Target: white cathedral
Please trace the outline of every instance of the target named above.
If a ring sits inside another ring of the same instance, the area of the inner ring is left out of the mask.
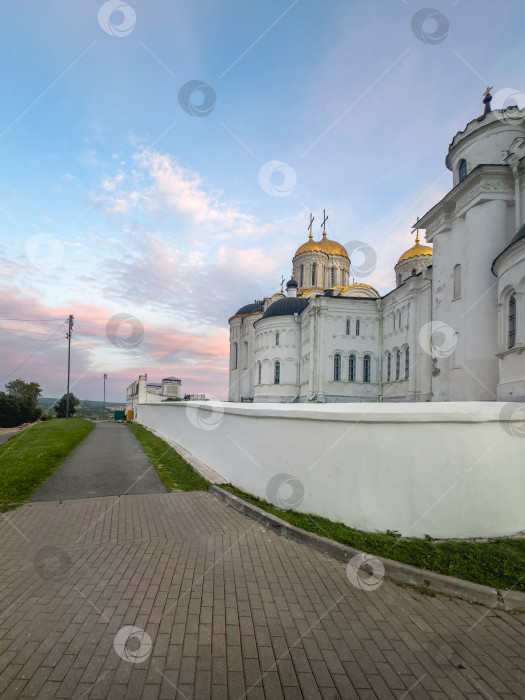
[[[309,240],[299,247],[293,259],[293,276],[286,286],[286,296],[281,292],[239,309],[230,319],[229,401],[268,402],[459,401],[525,401],[525,111],[514,106],[492,111],[490,88],[484,96],[485,112],[453,137],[445,163],[453,175],[452,190],[416,223],[426,233],[424,246],[417,235],[415,244],[401,255],[395,267],[396,288],[383,296],[366,283],[350,283],[350,260],[346,249],[323,233],[321,241],[314,241],[310,227]]]

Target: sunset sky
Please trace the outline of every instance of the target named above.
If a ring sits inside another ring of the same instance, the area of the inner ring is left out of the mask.
[[[65,318],[71,313],[75,318],[72,346],[72,390],[79,398],[102,399],[102,374],[108,373],[108,400],[123,402],[127,385],[145,371],[152,382],[171,375],[181,378],[183,391],[227,398],[228,319],[240,306],[279,291],[281,276],[290,277],[292,254],[306,240],[309,211],[314,212],[314,235],[319,238],[323,207],[328,211],[328,236],[340,242],[365,241],[377,252],[377,267],[364,281],[385,293],[394,286],[393,266],[400,254],[412,244],[411,225],[450,189],[452,179],[443,162],[452,136],[483,111],[482,96],[487,85],[494,86],[493,108],[509,90],[525,101],[525,10],[522,0],[509,0],[496,4],[478,0],[431,0],[435,11],[420,28],[414,14],[429,6],[412,0],[314,1],[133,0],[127,5],[121,1],[4,0],[1,7],[0,206],[0,248],[3,264],[0,279],[0,386],[17,377],[41,383],[44,396],[57,397],[65,393],[67,349]],[[203,93],[190,80],[205,83]]]

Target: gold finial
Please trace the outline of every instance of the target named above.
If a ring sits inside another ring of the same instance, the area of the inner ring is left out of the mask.
[[[493,86],[491,87],[487,87],[483,95],[484,97],[488,96],[493,88]]]
[[[416,232],[416,236],[415,243],[416,245],[420,243],[419,233],[419,229],[417,227]],[[417,216],[417,223],[419,220],[419,216]]]
[[[312,240],[313,238],[312,229],[313,223],[315,216],[314,218],[311,212],[310,214],[310,222],[308,227],[309,231],[309,240]]]

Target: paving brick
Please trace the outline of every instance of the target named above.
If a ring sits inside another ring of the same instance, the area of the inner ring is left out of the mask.
[[[21,542],[15,530],[0,518],[0,606],[10,614],[0,617],[0,697],[57,698],[166,699],[186,693],[189,698],[282,698],[409,698],[521,698],[525,681],[525,616],[493,611],[435,595],[434,599],[386,582],[370,594],[349,586],[343,565],[301,544],[282,538],[229,508],[208,493],[173,493],[100,498],[23,506],[11,515],[29,540]],[[70,578],[54,583],[39,579],[32,564],[34,553],[46,545],[65,549],[74,564]],[[150,635],[154,647],[141,664],[121,660],[114,647],[115,636],[124,625],[137,625]]]

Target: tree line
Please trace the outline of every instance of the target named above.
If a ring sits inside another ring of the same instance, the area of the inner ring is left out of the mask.
[[[38,405],[38,399],[42,392],[40,385],[36,382],[26,382],[21,379],[16,379],[9,382],[5,385],[6,391],[0,391],[0,427],[5,428],[15,427],[27,423],[31,423],[41,419],[49,418]],[[64,394],[54,406],[54,410],[57,418],[66,418],[67,394]],[[80,401],[74,394],[69,393],[69,416],[74,416]]]

